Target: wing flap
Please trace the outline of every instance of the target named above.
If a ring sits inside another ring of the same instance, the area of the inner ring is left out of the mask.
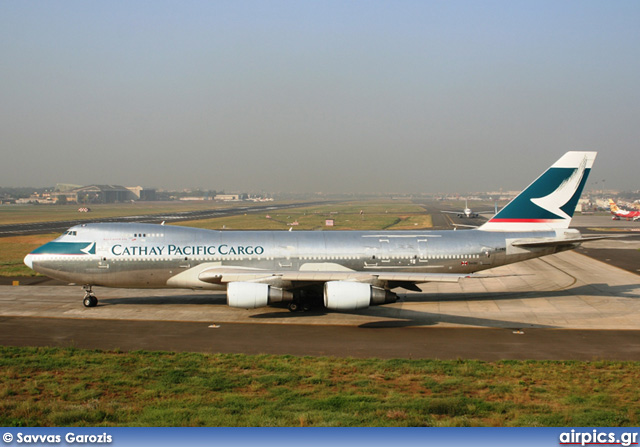
[[[457,282],[463,278],[471,277],[471,274],[464,274],[444,273],[440,274],[436,273],[413,273],[389,272],[391,273],[383,272],[378,273],[371,273],[380,280],[385,281],[422,283],[433,282]]]

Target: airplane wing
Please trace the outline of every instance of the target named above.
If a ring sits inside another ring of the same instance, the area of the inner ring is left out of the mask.
[[[542,239],[538,238],[534,239],[522,239],[511,242],[511,245],[525,248],[552,247],[570,244],[579,244],[585,242],[608,239],[613,239],[631,237],[628,235],[597,235],[593,236],[585,236],[578,238],[565,239],[551,238]]]
[[[381,281],[388,282],[405,282],[417,284],[431,282],[456,282],[463,278],[471,276],[470,274],[447,274],[400,272],[387,272],[381,271],[373,272],[360,272],[348,270],[332,271],[274,271],[254,269],[239,269],[231,267],[214,267],[199,272],[198,279],[201,281],[214,284],[224,284],[232,282],[266,282],[274,280],[297,282],[351,281],[369,283]]]

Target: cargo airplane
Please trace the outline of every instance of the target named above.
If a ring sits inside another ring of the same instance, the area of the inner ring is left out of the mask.
[[[615,202],[611,199],[609,199],[609,203],[610,211],[613,216],[612,219],[617,220],[623,219],[636,221],[640,219],[640,211],[632,211],[620,209]]]
[[[218,231],[174,226],[128,223],[90,223],[74,226],[58,238],[36,249],[25,257],[26,266],[52,278],[84,285],[85,295],[82,303],[87,307],[97,306],[98,301],[91,286],[135,288],[173,288],[226,290],[228,306],[242,308],[254,308],[281,303],[293,311],[306,310],[316,302],[336,311],[354,310],[397,301],[394,289],[420,290],[416,285],[431,282],[456,282],[479,271],[576,248],[580,243],[602,237],[583,237],[578,230],[568,228],[573,214],[596,156],[596,152],[568,152],[488,221],[476,229],[461,231],[446,230],[441,231]]]

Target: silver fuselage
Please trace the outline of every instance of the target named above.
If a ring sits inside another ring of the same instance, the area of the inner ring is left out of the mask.
[[[525,232],[497,232],[476,230],[446,231],[218,231],[165,225],[105,223],[78,225],[64,235],[30,254],[26,260],[37,271],[51,277],[70,282],[115,287],[148,288],[187,288],[224,289],[226,285],[197,281],[197,271],[217,266],[283,271],[320,270],[331,271],[337,268],[371,272],[470,273],[575,248],[576,243],[540,248],[522,248],[511,245],[512,241],[533,238],[574,238],[580,234],[575,230],[533,231]],[[184,275],[188,271],[195,271],[194,275]],[[64,247],[76,247],[70,251]]]

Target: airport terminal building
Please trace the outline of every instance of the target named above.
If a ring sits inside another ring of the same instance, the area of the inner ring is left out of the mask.
[[[124,202],[137,201],[148,201],[155,200],[156,196],[155,189],[144,188],[140,186],[134,187],[125,187],[117,185],[94,185],[72,188],[67,188],[63,185],[58,185],[55,192],[51,194],[56,202],[65,202],[87,204],[100,204]]]

